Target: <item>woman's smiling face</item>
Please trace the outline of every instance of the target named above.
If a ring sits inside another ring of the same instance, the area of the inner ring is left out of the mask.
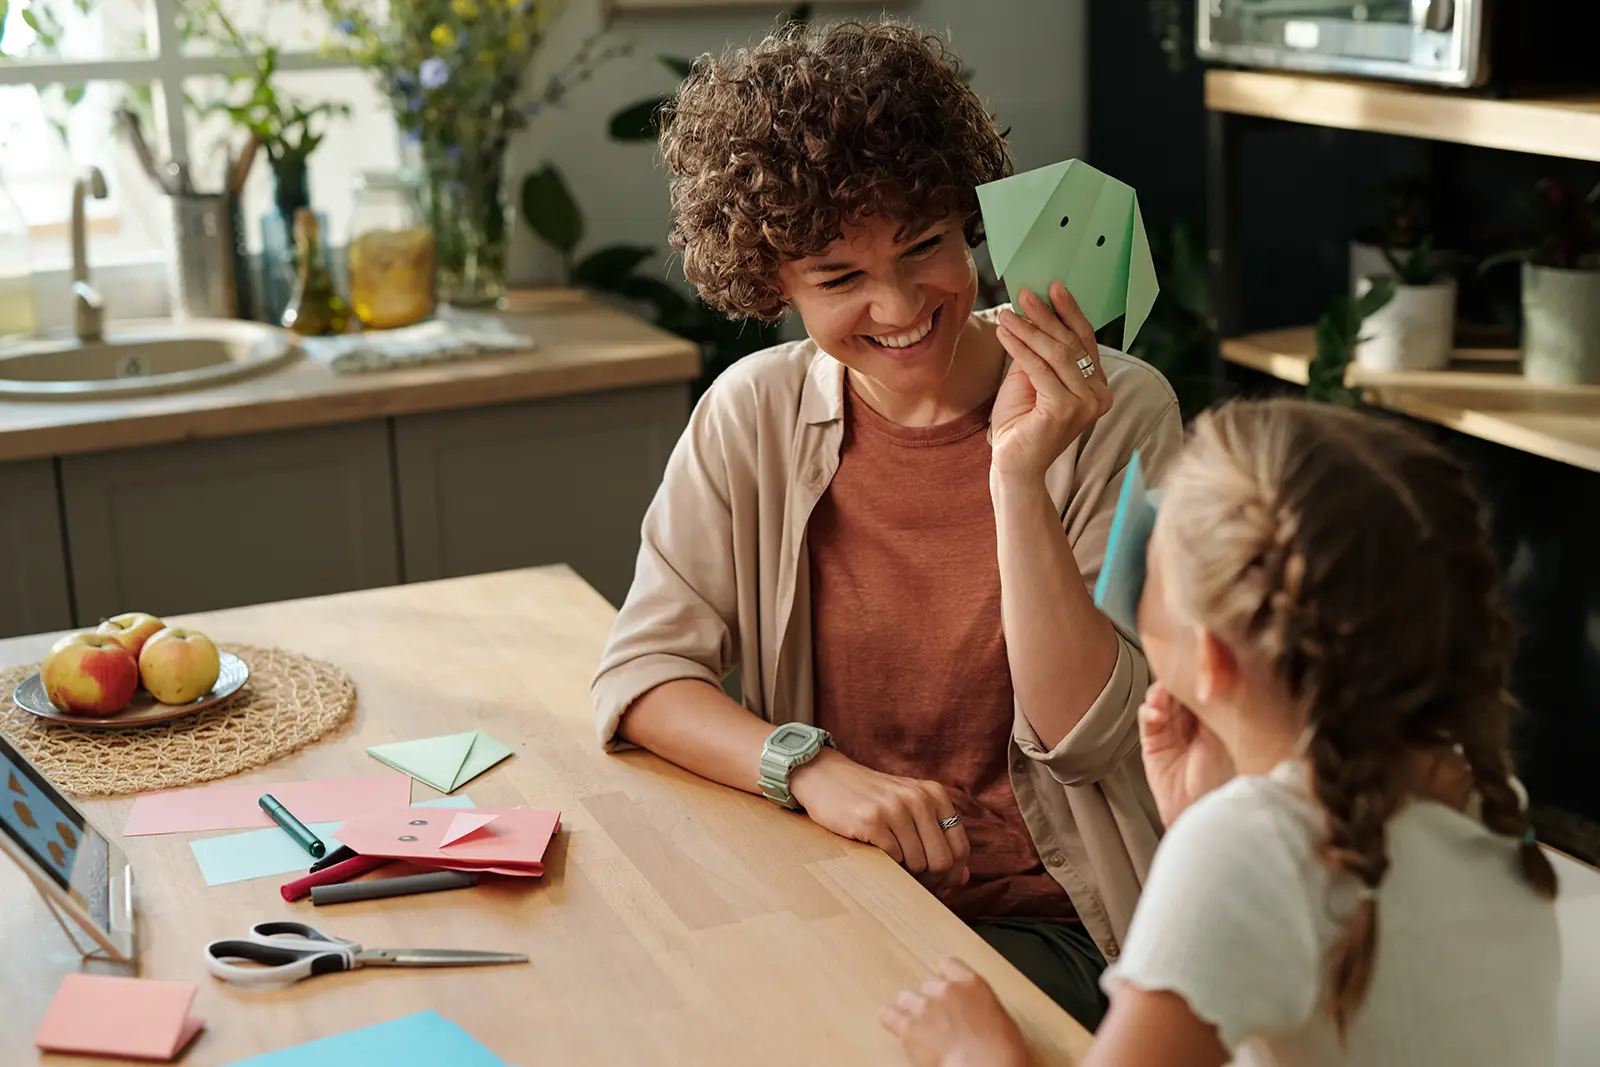
[[[778,281],[791,307],[798,313],[811,339],[824,351],[885,390],[908,398],[932,395],[948,375],[977,296],[977,272],[958,220],[948,219],[917,229],[909,227],[897,237],[898,225],[882,219],[873,219],[850,227],[822,254],[782,264]]]

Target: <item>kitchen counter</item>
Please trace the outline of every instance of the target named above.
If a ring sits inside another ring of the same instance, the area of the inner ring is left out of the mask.
[[[359,697],[354,722],[342,732],[237,780],[256,783],[388,773],[364,747],[480,728],[516,753],[458,791],[482,808],[535,807],[561,810],[562,830],[549,849],[545,876],[526,882],[320,908],[281,900],[276,877],[205,887],[184,835],[120,837],[132,798],[85,801],[88,818],[122,847],[134,869],[141,977],[196,983],[194,1013],[207,1027],[181,1061],[188,1067],[211,1067],[431,1008],[454,1021],[509,1064],[813,1067],[820,1064],[901,1064],[905,1057],[877,1019],[880,1007],[933,974],[942,955],[959,955],[990,980],[1029,1038],[1040,1067],[1078,1063],[1090,1035],[883,852],[839,837],[758,797],[706,782],[641,751],[607,756],[596,739],[587,689],[615,612],[572,571],[556,566],[225,611],[182,620],[225,642],[285,647],[336,663],[353,677]],[[278,918],[304,921],[368,945],[488,948],[527,953],[529,965],[436,972],[379,968],[317,977],[271,993],[237,990],[210,978],[202,964],[202,945]],[[20,871],[0,857],[0,986],[7,998],[0,1064],[91,1065],[94,1060],[40,1055],[31,1039],[62,977],[79,969],[78,956]],[[0,643],[0,667],[35,661],[51,642],[43,635]],[[414,802],[435,793],[414,783]]]
[[[537,348],[526,353],[454,361],[416,368],[341,375],[306,357],[260,375],[211,388],[162,395],[98,401],[0,401],[0,462],[109,451],[138,446],[312,427],[686,381],[700,373],[697,346],[591,298],[574,293],[567,299],[548,298],[539,310],[505,312],[509,328],[536,338]]]

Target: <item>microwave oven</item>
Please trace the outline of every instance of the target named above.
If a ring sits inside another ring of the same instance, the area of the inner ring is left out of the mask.
[[[1502,93],[1573,90],[1600,87],[1600,0],[1198,0],[1197,54],[1204,59],[1227,64],[1390,79]]]

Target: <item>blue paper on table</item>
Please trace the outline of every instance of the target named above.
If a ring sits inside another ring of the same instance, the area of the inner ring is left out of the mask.
[[[191,841],[190,846],[207,886],[212,886],[306,870],[314,862],[305,849],[280,828],[273,827]],[[309,823],[308,828],[326,843],[330,852],[338,846],[335,835],[344,822]],[[441,808],[473,808],[473,803],[467,796],[451,796],[412,805]]]
[[[384,1067],[506,1067],[505,1063],[459,1026],[431,1010],[235,1062],[231,1067],[357,1067],[380,1064]]]
[[[1146,488],[1139,453],[1135,452],[1128,466],[1109,534],[1103,563],[1094,591],[1094,602],[1115,623],[1131,634],[1137,632],[1137,610],[1146,575],[1146,547],[1155,525],[1159,493]]]

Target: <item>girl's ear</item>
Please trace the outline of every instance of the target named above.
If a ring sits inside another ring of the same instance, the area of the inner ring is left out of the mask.
[[[1196,660],[1197,666],[1196,690],[1198,699],[1205,704],[1229,700],[1238,684],[1240,673],[1239,661],[1233,650],[1213,634],[1205,630],[1196,630],[1196,637],[1198,645]]]

